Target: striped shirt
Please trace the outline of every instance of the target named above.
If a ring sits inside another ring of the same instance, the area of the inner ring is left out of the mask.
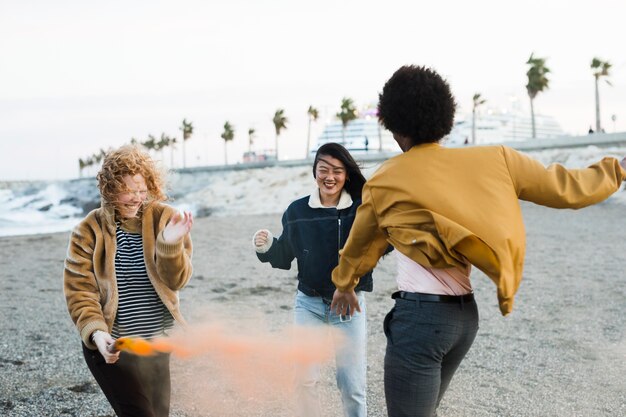
[[[126,232],[117,224],[116,233],[117,249],[115,257],[115,266],[118,290],[118,307],[111,335],[115,338],[127,336],[132,337],[140,337],[148,339],[163,335],[165,331],[173,327],[173,317],[156,292],[148,277],[144,259],[143,247],[141,234]]]

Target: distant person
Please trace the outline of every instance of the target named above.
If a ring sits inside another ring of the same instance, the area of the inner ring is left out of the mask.
[[[588,134],[593,134],[594,132],[593,128],[592,127],[591,125],[589,128]]]
[[[359,209],[349,238],[342,252],[339,264],[332,274],[336,289],[331,308],[338,314],[360,309],[353,288],[359,284],[361,275],[375,265],[390,243],[396,248],[398,267],[397,277],[398,291],[392,295],[395,305],[385,318],[384,325],[387,343],[384,365],[385,392],[388,414],[392,417],[432,417],[456,370],[470,348],[478,330],[478,312],[470,279],[471,264],[477,267],[495,281],[501,312],[505,315],[512,311],[513,299],[521,280],[525,248],[525,234],[519,199],[554,208],[580,208],[602,201],[619,189],[626,176],[626,159],[607,158],[585,169],[570,170],[556,164],[547,168],[525,155],[505,146],[445,148],[438,143],[451,130],[456,106],[448,84],[432,69],[405,65],[395,72],[385,85],[379,98],[378,111],[380,121],[391,132],[404,153],[386,161],[364,186],[362,204]]]
[[[164,204],[163,178],[148,155],[134,146],[125,146],[107,154],[97,176],[101,199],[101,207],[90,212],[71,234],[64,272],[64,291],[68,309],[81,337],[84,357],[91,372],[118,416],[169,416],[170,384],[169,354],[141,357],[130,354],[109,351],[116,338],[126,336],[150,339],[162,335],[173,326],[173,320],[184,322],[179,307],[178,291],[186,285],[192,273],[191,257],[192,247],[190,236],[193,220],[191,213],[183,214]]]
[[[338,264],[339,252],[348,238],[357,209],[361,203],[361,192],[365,180],[356,162],[344,147],[335,143],[326,143],[317,150],[313,165],[313,173],[317,186],[310,196],[303,197],[291,203],[282,217],[283,234],[277,239],[266,229],[257,231],[253,237],[254,248],[260,261],[269,263],[275,268],[290,270],[293,259],[297,259],[298,287],[295,299],[294,320],[297,326],[331,326],[340,330],[346,339],[346,346],[337,350],[336,355],[337,372],[336,379],[342,398],[345,417],[366,417],[367,325],[365,313],[351,317],[350,312],[344,312],[344,319],[330,310],[330,305],[335,288],[331,280],[331,271]],[[306,369],[297,368],[296,387],[296,398],[297,416],[309,416],[316,417],[322,415],[318,387],[320,380],[320,365],[314,365]],[[360,282],[354,288],[354,301],[362,312],[366,312],[365,292],[372,291],[372,267],[360,275]]]

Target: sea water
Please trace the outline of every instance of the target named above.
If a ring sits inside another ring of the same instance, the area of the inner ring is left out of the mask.
[[[71,230],[81,218],[83,210],[70,202],[69,190],[65,188],[59,183],[42,183],[20,183],[13,186],[5,184],[8,188],[0,189],[0,236],[22,235],[48,233]]]

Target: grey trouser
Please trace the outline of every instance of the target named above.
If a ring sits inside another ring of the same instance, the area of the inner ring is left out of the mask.
[[[387,315],[384,322],[384,330],[387,337],[387,345],[384,366],[384,377],[386,401],[389,417],[432,417],[456,370],[471,346],[478,330],[478,311],[475,301],[455,303],[429,302],[417,300],[396,299],[396,304]]]

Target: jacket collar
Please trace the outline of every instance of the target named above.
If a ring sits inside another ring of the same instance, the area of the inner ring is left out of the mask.
[[[433,142],[429,143],[426,143],[418,145],[416,145],[412,147],[408,150],[405,152],[428,149],[438,149],[442,148],[442,145],[438,142]]]
[[[339,201],[335,209],[340,210],[352,207],[353,201],[349,193],[344,189],[342,189]],[[314,208],[330,208],[322,205],[321,200],[319,194],[319,189],[317,186],[312,194],[310,195],[308,203],[309,207]]]

